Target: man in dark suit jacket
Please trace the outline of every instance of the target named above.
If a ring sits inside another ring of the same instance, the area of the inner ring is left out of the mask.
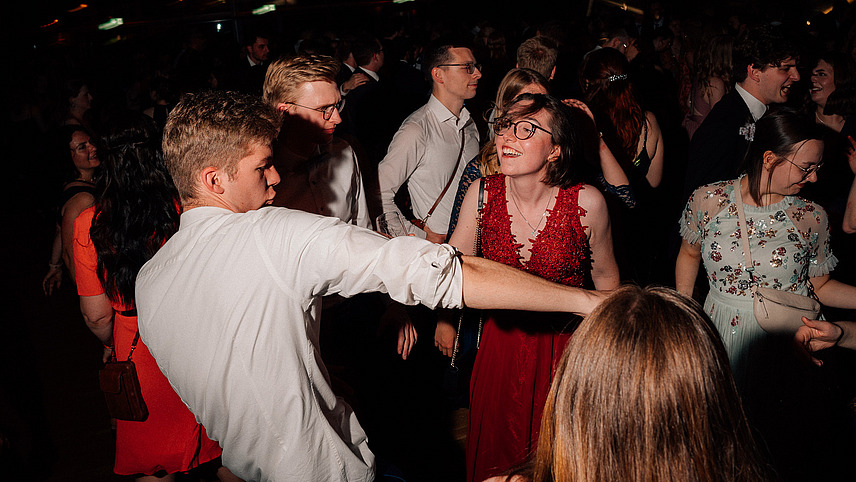
[[[227,88],[252,95],[261,96],[270,53],[270,36],[260,32],[249,32],[246,36],[241,54],[233,68],[231,74],[227,80]]]
[[[352,45],[353,56],[358,66],[353,75],[364,75],[368,80],[347,93],[345,108],[342,113],[342,122],[337,128],[337,133],[350,141],[358,150],[362,148],[361,157],[368,162],[370,170],[374,169],[386,151],[386,146],[398,126],[390,124],[388,113],[390,100],[388,91],[380,80],[378,73],[384,64],[384,50],[377,38],[370,36],[356,37]]]
[[[744,39],[736,44],[733,53],[733,76],[736,83],[735,88],[721,99],[713,108],[691,140],[684,195],[686,199],[697,187],[714,182],[736,178],[748,145],[754,133],[754,124],[766,111],[771,103],[783,103],[787,101],[791,85],[799,80],[800,76],[796,68],[798,49],[779,31],[767,25],[750,30]]]

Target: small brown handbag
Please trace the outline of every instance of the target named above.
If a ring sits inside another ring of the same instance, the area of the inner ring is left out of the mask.
[[[788,334],[793,335],[799,327],[803,325],[801,318],[804,316],[810,319],[818,319],[821,312],[821,305],[816,299],[796,293],[758,286],[757,281],[754,276],[754,268],[749,247],[745,216],[743,208],[740,182],[735,184],[735,197],[740,225],[741,237],[746,265],[746,271],[750,273],[751,279],[750,284],[753,295],[753,311],[758,324],[767,332],[773,334]],[[814,295],[811,282],[807,281],[809,292]]]
[[[121,420],[130,421],[145,421],[148,416],[148,410],[142,395],[134,362],[132,360],[132,355],[139,340],[139,331],[137,329],[127,361],[117,361],[114,350],[111,358],[99,372],[99,380],[100,388],[104,394],[106,403],[111,417]]]

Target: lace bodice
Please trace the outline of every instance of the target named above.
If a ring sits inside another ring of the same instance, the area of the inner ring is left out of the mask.
[[[520,251],[522,244],[516,242],[511,231],[511,222],[506,194],[505,176],[501,174],[486,177],[485,189],[488,195],[482,214],[482,229],[481,242],[484,257],[565,285],[581,286],[590,265],[589,249],[585,232],[580,220],[587,213],[578,204],[578,193],[583,184],[578,184],[566,189],[560,189],[554,207],[549,210],[545,227],[537,233],[532,245],[532,255],[524,265]]]

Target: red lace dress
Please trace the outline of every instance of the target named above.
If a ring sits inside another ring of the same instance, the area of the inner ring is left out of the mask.
[[[536,446],[543,409],[555,369],[568,342],[576,320],[567,314],[498,311],[487,313],[481,341],[471,378],[469,422],[467,444],[467,480],[478,482],[500,473],[525,460]],[[485,189],[489,195],[482,214],[482,249],[484,257],[565,285],[582,286],[590,265],[587,239],[580,220],[586,213],[577,203],[581,184],[559,191],[555,205],[549,212],[545,226],[533,241],[530,260],[524,266],[520,252],[522,245],[516,242],[511,231],[511,222],[507,206],[505,175],[497,174],[486,178]]]

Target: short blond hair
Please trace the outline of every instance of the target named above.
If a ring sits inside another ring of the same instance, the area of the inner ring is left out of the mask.
[[[183,203],[196,197],[196,178],[203,168],[212,166],[225,171],[230,178],[235,175],[239,161],[250,154],[254,145],[269,145],[278,133],[282,117],[276,110],[262,102],[258,97],[235,92],[209,91],[185,95],[169,114],[163,135],[163,149],[165,161]]]
[[[334,58],[326,55],[306,54],[300,54],[295,56],[278,59],[271,64],[267,70],[263,87],[263,100],[275,108],[281,103],[295,102],[296,98],[296,91],[305,82],[324,81],[335,83],[340,67],[340,62]]]

